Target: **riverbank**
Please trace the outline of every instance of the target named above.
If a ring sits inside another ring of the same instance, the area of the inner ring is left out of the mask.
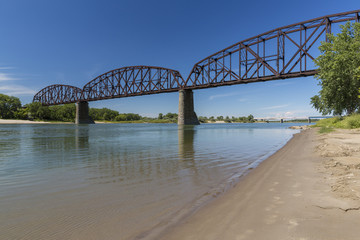
[[[7,119],[0,119],[0,124],[48,124],[52,122],[38,121],[23,120]]]
[[[360,231],[358,227],[358,222],[360,218],[360,130],[337,130],[331,133],[318,135],[317,129],[308,129],[296,135],[281,149],[251,172],[231,190],[198,211],[162,236],[162,239],[170,240],[183,239],[191,240],[212,239],[257,239],[276,240],[280,239],[325,240],[354,240],[359,238]]]
[[[73,124],[73,122],[52,121],[48,122],[49,121],[35,121],[25,120],[5,119],[0,119],[0,124],[51,124],[49,123],[56,124]],[[119,124],[119,123],[123,124],[134,123],[138,124],[145,123],[170,123],[172,124],[177,123],[171,120],[154,120],[150,121],[138,120],[135,120],[131,121],[95,121],[96,124],[111,124],[115,123]],[[200,124],[223,124],[227,122],[221,121],[216,121],[215,122],[203,123]],[[304,129],[301,127],[295,127],[292,129]],[[257,123],[266,123],[264,122],[254,122]]]

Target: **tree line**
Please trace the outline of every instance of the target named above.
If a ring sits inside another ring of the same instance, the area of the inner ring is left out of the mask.
[[[209,117],[201,116],[198,118],[201,123],[209,123],[218,121],[222,121],[226,123],[232,123],[230,122],[239,123],[254,123],[256,120],[252,114],[248,115],[250,116],[235,117],[233,116],[230,118],[229,116],[223,117],[225,116],[217,116],[216,118],[213,116]]]
[[[41,103],[37,102],[32,103],[22,106],[20,99],[16,97],[0,94],[0,119],[13,119],[34,120],[51,121],[74,122],[76,113],[76,108],[75,104],[68,104],[52,106],[43,106]],[[117,111],[106,108],[89,108],[89,116],[95,121],[112,121],[119,122],[134,121],[155,122],[164,123],[171,122],[176,123],[178,115],[175,113],[159,114],[158,118],[144,117],[138,114],[132,113],[120,113]]]
[[[34,120],[51,121],[70,122],[74,122],[76,113],[76,108],[75,104],[70,104],[51,106],[43,106],[41,103],[37,102],[32,103],[22,106],[21,101],[16,97],[0,94],[0,118],[5,119],[23,119]],[[132,121],[160,123],[177,123],[178,115],[177,113],[166,113],[168,114],[159,113],[157,118],[144,117],[138,114],[132,113],[120,113],[117,111],[106,108],[89,108],[89,116],[95,121],[100,121],[123,122]],[[198,120],[202,123],[221,121],[228,123],[233,122],[251,123],[255,121],[253,114],[248,116],[240,117],[218,116],[215,118],[214,116],[208,117],[200,116]]]
[[[28,104],[22,106],[20,99],[12,96],[8,96],[4,94],[0,94],[0,118],[5,119],[12,119],[35,120],[60,121],[73,122],[75,118],[75,113],[76,109],[75,104],[70,104],[55,106],[48,107],[41,104],[37,102]]]

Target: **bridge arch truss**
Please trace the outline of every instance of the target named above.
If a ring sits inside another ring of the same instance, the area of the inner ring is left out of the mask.
[[[298,77],[314,75],[317,71],[312,61],[319,52],[318,47],[321,41],[327,41],[327,33],[336,33],[339,29],[338,24],[348,21],[359,22],[359,16],[360,10],[325,16],[275,29],[234,44],[218,52],[207,57],[195,64],[185,82],[184,88],[193,89],[263,81]]]
[[[46,87],[41,90],[34,96],[33,101],[34,102],[40,102],[43,106],[55,105],[80,102],[82,94],[82,89],[72,86],[68,85],[64,85],[56,84],[55,85],[51,85]]]
[[[132,66],[130,67],[124,67],[110,71],[99,76],[87,83],[83,88],[83,93],[82,98],[86,101],[92,101],[104,99],[108,99],[125,97],[161,93],[179,91],[184,84],[184,80],[179,72],[175,70],[160,67],[144,66]]]

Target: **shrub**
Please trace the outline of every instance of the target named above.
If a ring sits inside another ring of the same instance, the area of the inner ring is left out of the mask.
[[[315,126],[315,127],[328,128],[340,128],[349,129],[360,128],[360,114],[352,114],[354,115],[347,116],[343,118],[341,117],[336,117],[327,119],[323,119],[317,122]]]

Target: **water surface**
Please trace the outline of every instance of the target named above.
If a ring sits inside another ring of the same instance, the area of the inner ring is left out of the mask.
[[[198,126],[181,128],[174,124],[107,124],[85,125],[0,125],[0,239],[132,239],[150,236],[176,222],[204,203],[220,194],[230,187],[245,173],[280,148],[298,131],[287,129],[291,124],[272,124],[205,124]]]

